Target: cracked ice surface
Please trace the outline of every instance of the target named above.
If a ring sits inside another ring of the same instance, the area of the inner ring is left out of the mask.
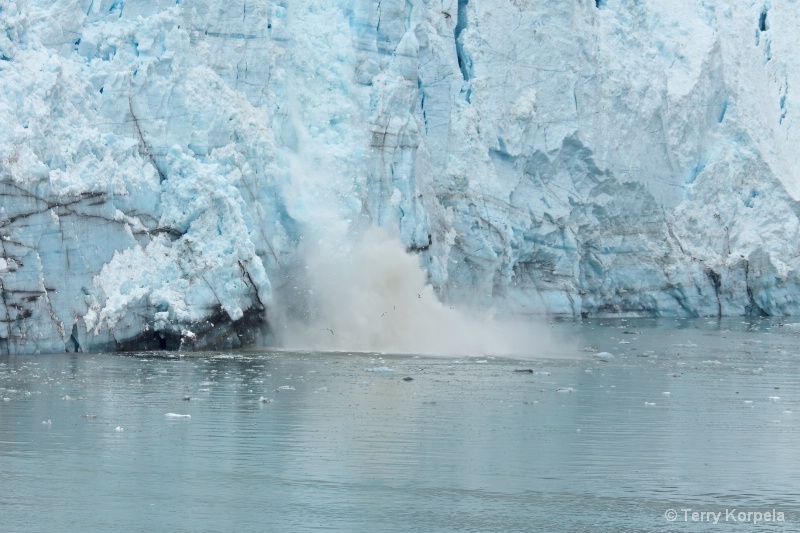
[[[798,314],[798,131],[793,127],[793,88],[800,86],[796,3],[670,2],[540,2],[533,0],[403,0],[218,1],[0,0],[0,293],[0,347],[9,352],[116,349],[167,346],[234,346],[253,341],[252,333],[300,263],[299,242],[320,238],[346,241],[367,223],[395,230],[406,249],[417,254],[440,298],[522,314],[607,315]]]

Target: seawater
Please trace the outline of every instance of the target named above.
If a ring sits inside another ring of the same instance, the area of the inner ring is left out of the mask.
[[[0,523],[4,532],[301,531],[653,531],[800,531],[800,330],[771,319],[627,320],[553,324],[564,348],[558,353],[539,353],[534,345],[529,359],[458,356],[442,358],[385,354],[255,351],[196,354],[155,353],[0,356]]]

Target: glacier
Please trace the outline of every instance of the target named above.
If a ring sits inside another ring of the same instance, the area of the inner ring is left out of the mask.
[[[368,227],[381,227],[418,261],[440,302],[525,317],[792,315],[800,313],[799,130],[793,127],[795,88],[800,86],[799,6],[795,1],[738,3],[722,0],[575,0],[307,0],[0,0],[0,351],[5,353],[234,347],[269,341],[283,317],[308,313],[310,289],[297,279],[310,249],[348,255]]]

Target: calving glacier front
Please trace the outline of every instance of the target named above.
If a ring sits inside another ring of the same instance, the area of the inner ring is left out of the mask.
[[[264,324],[308,315],[316,296],[303,273],[309,253],[347,254],[370,225],[393,231],[408,253],[416,254],[440,300],[518,314],[639,315],[795,314],[800,311],[798,129],[793,127],[795,88],[800,86],[799,3],[765,1],[746,7],[720,0],[547,2],[534,0],[311,0],[304,2],[241,0],[55,0],[0,0],[0,187],[3,191],[0,215],[0,344],[5,352],[231,346],[254,342]]]

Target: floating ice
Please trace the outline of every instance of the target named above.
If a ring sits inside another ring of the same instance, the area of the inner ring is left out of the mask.
[[[167,413],[166,413],[164,416],[167,418],[174,419],[185,419],[192,418],[190,414]]]

